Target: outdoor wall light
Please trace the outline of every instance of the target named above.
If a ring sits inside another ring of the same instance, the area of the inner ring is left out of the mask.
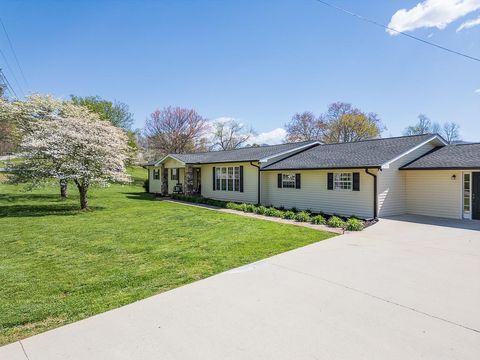
[[[455,174],[451,176],[452,181],[453,180],[456,180],[456,175]]]

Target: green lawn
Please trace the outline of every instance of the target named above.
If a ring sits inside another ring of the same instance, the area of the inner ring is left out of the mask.
[[[42,332],[212,275],[251,262],[330,237],[334,234],[288,225],[220,213],[209,210],[155,200],[141,188],[146,171],[138,168],[133,171],[135,184],[127,186],[115,185],[109,188],[92,190],[90,202],[93,212],[79,212],[76,188],[70,187],[71,197],[68,201],[59,201],[55,186],[26,193],[16,186],[0,184],[0,345]]]

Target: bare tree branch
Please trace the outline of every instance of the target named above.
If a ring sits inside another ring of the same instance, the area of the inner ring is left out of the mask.
[[[229,120],[222,120],[215,122],[213,126],[214,128],[212,149],[228,150],[237,149],[245,146],[248,141],[255,132],[251,129],[247,129],[244,125],[237,121],[233,119]]]

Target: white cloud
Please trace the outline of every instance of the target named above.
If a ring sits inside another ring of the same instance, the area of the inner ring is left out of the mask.
[[[273,145],[283,143],[286,135],[286,130],[282,128],[276,128],[270,131],[258,133],[250,138],[247,143],[250,145],[253,144],[257,144],[261,145],[264,144]],[[209,124],[211,127],[207,138],[212,141],[213,133],[213,124],[219,122],[224,122],[233,120],[237,121],[241,124],[243,124],[241,120],[237,118],[224,116],[209,120]]]
[[[457,28],[456,32],[458,32],[464,29],[468,29],[480,25],[480,17],[479,17],[476,19],[469,20],[463,23]]]
[[[400,9],[393,15],[388,26],[396,30],[404,32],[414,30],[420,28],[434,28],[443,29],[452,22],[476,10],[480,9],[480,0],[424,0],[411,9]],[[390,35],[399,35],[395,31],[387,30]]]
[[[248,142],[250,144],[260,144],[258,145],[266,144],[273,145],[282,143],[286,135],[286,130],[282,128],[277,128],[267,132],[263,132],[251,137]]]
[[[474,91],[475,94],[480,94],[480,88],[475,90]]]

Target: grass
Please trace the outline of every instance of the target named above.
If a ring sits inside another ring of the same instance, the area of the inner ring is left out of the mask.
[[[215,274],[235,267],[334,236],[330,233],[216,212],[209,210],[155,200],[143,191],[141,184],[146,175],[143,169],[137,168],[132,170],[136,181],[129,186],[115,185],[109,188],[92,190],[90,201],[93,211],[79,213],[76,189],[70,188],[70,200],[59,201],[56,186],[25,193],[18,186],[0,184],[0,345],[8,343],[127,304],[132,302]]]

